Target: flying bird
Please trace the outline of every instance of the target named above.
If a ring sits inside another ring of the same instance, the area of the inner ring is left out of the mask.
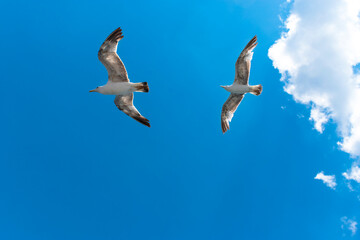
[[[102,64],[106,67],[108,74],[108,82],[104,86],[100,86],[95,89],[89,91],[92,92],[97,92],[106,95],[116,95],[114,102],[117,107],[120,110],[137,121],[149,127],[150,127],[149,120],[142,116],[133,104],[133,92],[148,92],[149,88],[147,82],[135,83],[130,83],[127,72],[123,63],[120,58],[117,54],[117,49],[118,43],[123,37],[121,28],[118,28],[110,34],[103,43],[100,48],[98,52],[98,57]]]
[[[232,85],[226,86],[220,86],[231,93],[229,97],[222,107],[221,120],[221,125],[223,133],[230,129],[229,123],[233,117],[233,115],[243,98],[246,93],[251,93],[255,95],[260,95],[262,91],[262,85],[256,85],[252,86],[248,85],[250,72],[251,62],[253,54],[252,50],[256,47],[257,43],[257,38],[255,35],[249,42],[245,47],[238,58],[235,65],[235,79]]]

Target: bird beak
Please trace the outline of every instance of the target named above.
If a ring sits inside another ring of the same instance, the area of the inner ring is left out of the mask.
[[[94,90],[90,90],[89,92],[95,92],[95,88]]]

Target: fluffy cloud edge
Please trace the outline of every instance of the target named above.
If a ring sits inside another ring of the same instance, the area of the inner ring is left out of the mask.
[[[319,172],[314,178],[314,179],[320,180],[327,186],[332,189],[335,189],[337,185],[336,180],[336,179],[335,175],[325,175],[323,171]]]
[[[357,164],[353,164],[353,166],[346,172],[342,173],[343,176],[348,180],[352,180],[358,182],[356,183],[360,183],[360,168]]]
[[[348,218],[348,217],[345,216],[341,218],[342,225],[341,226],[342,229],[346,229],[345,228],[349,230],[350,231],[351,231],[353,237],[355,235],[357,231],[357,227],[358,223],[354,220]]]

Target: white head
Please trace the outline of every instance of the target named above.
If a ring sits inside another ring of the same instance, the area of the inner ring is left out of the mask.
[[[102,88],[104,87],[100,86],[94,89],[89,91],[90,92],[97,92],[102,93],[103,88],[102,90]]]
[[[231,91],[229,90],[230,86],[219,86],[221,87],[228,91]]]

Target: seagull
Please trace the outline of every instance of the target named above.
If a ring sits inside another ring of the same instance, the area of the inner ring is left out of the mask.
[[[106,95],[116,95],[114,102],[117,107],[120,110],[137,121],[149,127],[150,127],[149,120],[142,116],[133,104],[133,92],[148,92],[149,88],[147,82],[135,83],[130,83],[127,72],[123,63],[117,53],[116,54],[118,43],[123,37],[121,28],[119,27],[110,34],[103,43],[100,48],[98,52],[98,57],[101,62],[106,68],[108,72],[108,82],[104,86],[100,86],[95,89],[89,91],[92,92],[97,92]]]
[[[253,54],[252,50],[256,47],[257,43],[257,36],[254,36],[245,47],[238,58],[235,65],[235,79],[232,85],[228,86],[220,86],[231,93],[229,97],[222,107],[221,120],[221,125],[223,134],[224,133],[231,128],[229,124],[233,116],[233,115],[243,98],[246,93],[251,93],[257,96],[261,94],[262,90],[262,85],[257,85],[251,86],[248,84],[250,72],[251,62]]]

